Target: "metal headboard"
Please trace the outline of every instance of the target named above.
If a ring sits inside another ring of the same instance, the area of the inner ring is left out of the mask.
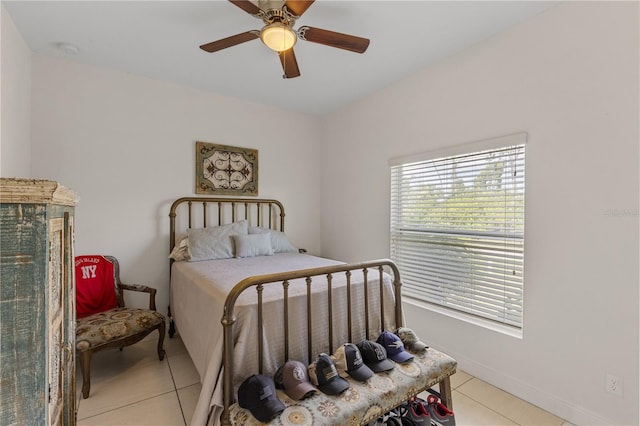
[[[218,226],[244,219],[248,221],[250,225],[264,227],[284,232],[284,220],[285,214],[283,204],[273,199],[244,198],[190,197],[183,197],[174,201],[171,206],[169,215],[170,219],[170,240],[169,253],[175,248],[177,231],[186,233],[187,228],[203,228],[209,226]],[[175,333],[175,325],[171,311],[171,306],[168,306],[169,329],[168,333],[171,338]],[[170,273],[174,260],[170,259]]]
[[[182,197],[173,202],[170,211],[170,252],[174,248],[176,241],[176,230],[178,225],[187,228],[217,226],[245,219],[253,226],[259,226],[277,230],[284,232],[284,220],[285,214],[283,205],[279,201],[272,199],[236,198],[190,197]],[[177,224],[177,215],[184,213],[184,209],[187,214],[187,220]]]

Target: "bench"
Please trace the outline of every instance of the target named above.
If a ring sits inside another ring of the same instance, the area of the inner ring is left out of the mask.
[[[290,398],[282,390],[277,390],[278,397],[287,407],[281,414],[268,424],[275,425],[365,425],[413,397],[439,383],[439,393],[443,404],[452,409],[450,377],[456,370],[456,361],[447,355],[429,347],[420,353],[414,354],[414,360],[404,364],[397,363],[393,370],[383,373],[377,373],[365,382],[359,382],[351,378],[347,378],[351,387],[338,396],[331,396],[319,392],[307,399],[296,401]],[[252,416],[249,410],[243,409],[236,403],[230,407],[230,420],[232,425],[253,425],[262,424]]]

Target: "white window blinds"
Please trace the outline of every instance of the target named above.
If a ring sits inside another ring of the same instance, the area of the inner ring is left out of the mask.
[[[403,293],[409,297],[518,328],[522,327],[523,300],[525,144],[518,144],[470,153],[418,161],[404,158],[391,164],[391,256],[400,269],[403,282]],[[515,140],[526,140],[524,134]]]

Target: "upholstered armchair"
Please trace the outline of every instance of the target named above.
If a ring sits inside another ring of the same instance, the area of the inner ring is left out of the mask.
[[[121,282],[119,274],[119,264],[116,258],[111,256],[91,255],[75,257],[76,301],[76,350],[80,363],[83,378],[82,393],[84,398],[88,398],[90,391],[90,366],[93,353],[110,348],[122,348],[136,343],[156,329],[159,333],[157,352],[159,360],[163,360],[165,353],[163,346],[165,334],[165,317],[156,311],[155,300],[156,289],[146,286],[125,284]],[[127,308],[124,303],[124,290],[149,293],[149,308]]]

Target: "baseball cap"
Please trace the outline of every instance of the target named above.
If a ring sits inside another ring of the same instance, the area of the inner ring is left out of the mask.
[[[361,353],[364,363],[376,373],[387,371],[393,369],[395,365],[393,361],[387,358],[387,354],[384,347],[376,342],[369,340],[364,340],[356,345]]]
[[[285,405],[277,397],[273,380],[269,377],[264,375],[252,375],[241,384],[238,391],[238,402],[241,407],[249,410],[256,419],[262,422],[268,422],[285,409]]]
[[[414,352],[418,352],[422,351],[428,347],[428,345],[421,341],[412,329],[404,327],[400,327],[396,332],[396,334],[402,341],[407,349]]]
[[[314,384],[324,393],[328,395],[337,395],[349,388],[349,383],[339,375],[333,362],[330,356],[324,353],[321,353],[315,363],[312,363],[309,367],[309,376],[313,384]]]
[[[404,363],[412,360],[414,356],[405,351],[403,342],[399,337],[392,333],[387,331],[383,331],[376,341],[380,344],[386,349],[388,358],[389,358],[399,363]]]
[[[284,390],[283,375],[283,370],[284,364],[277,369],[277,370],[273,377],[274,382],[276,389],[283,390]]]
[[[356,380],[361,381],[365,381],[373,375],[373,371],[364,363],[362,356],[357,346],[352,343],[345,343],[335,351],[332,357],[336,367],[340,373],[347,374]]]
[[[295,400],[300,400],[310,396],[316,392],[316,388],[310,383],[307,371],[307,367],[301,362],[293,360],[288,360],[281,368],[283,389],[288,396]]]

